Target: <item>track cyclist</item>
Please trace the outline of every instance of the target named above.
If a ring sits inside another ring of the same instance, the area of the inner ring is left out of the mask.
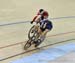
[[[32,22],[31,20],[31,23],[35,21],[40,24],[38,28],[38,33],[39,37],[35,42],[35,47],[39,46],[41,42],[42,43],[43,42],[47,34],[51,29],[52,31],[53,26],[51,21],[48,19],[49,15],[47,11],[45,11],[42,9],[40,9],[39,12],[40,17],[37,19],[38,15],[35,17],[34,18]],[[40,10],[42,10],[41,12],[40,14]]]

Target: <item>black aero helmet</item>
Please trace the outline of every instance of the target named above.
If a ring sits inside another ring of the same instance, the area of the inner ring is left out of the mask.
[[[44,11],[44,9],[40,9],[39,12],[42,13],[40,12]]]

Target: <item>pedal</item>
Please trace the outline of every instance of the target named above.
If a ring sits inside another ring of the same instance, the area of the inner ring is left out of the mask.
[[[35,44],[35,47],[37,47],[41,44],[41,40],[39,39],[38,39]]]

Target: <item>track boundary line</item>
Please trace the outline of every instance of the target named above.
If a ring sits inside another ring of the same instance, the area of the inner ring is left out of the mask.
[[[53,37],[63,35],[73,33],[75,33],[75,31],[71,31],[69,32],[61,33],[48,36],[46,37]]]
[[[75,33],[75,31],[71,31],[71,32],[60,33],[58,34],[46,36],[49,37],[53,37],[63,35],[73,33]],[[1,47],[0,48],[1,49],[13,46],[24,43],[27,41],[22,41],[24,42],[21,42],[13,44],[8,45]]]
[[[26,23],[31,22],[29,21],[22,21],[18,22],[15,22],[3,24],[0,24],[0,26],[5,26],[17,24]],[[52,20],[63,19],[74,18],[75,18],[75,16],[64,16],[66,17],[62,17],[50,18],[50,20]]]
[[[0,61],[3,61],[17,56],[22,55],[26,53],[31,52],[38,49],[38,48],[30,50],[23,52],[22,52],[18,54],[13,55],[2,59]],[[56,44],[64,43],[70,41],[75,40],[75,39],[66,39],[68,40],[61,41],[51,44],[45,46],[39,47],[39,49],[44,48],[50,46],[52,46]]]

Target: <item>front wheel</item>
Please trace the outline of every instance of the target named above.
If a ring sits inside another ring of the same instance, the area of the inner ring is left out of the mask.
[[[30,39],[37,33],[37,29],[35,29],[35,25],[33,25],[29,31],[28,36],[29,40]]]
[[[26,44],[24,46],[24,50],[27,50],[31,45],[31,40],[28,40]]]

